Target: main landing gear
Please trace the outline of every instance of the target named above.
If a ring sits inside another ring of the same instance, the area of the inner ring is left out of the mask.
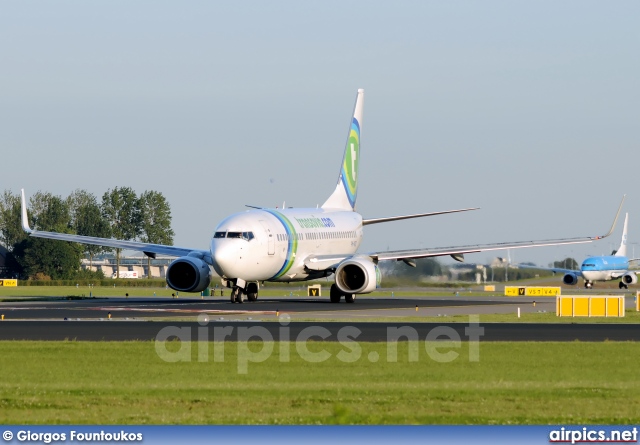
[[[353,303],[356,298],[356,294],[346,294],[341,291],[336,285],[337,284],[332,284],[330,290],[330,301],[333,303],[339,303],[343,295],[346,303]]]
[[[619,289],[628,289],[628,285],[624,283],[622,282],[623,281],[619,282]]]
[[[252,302],[256,301],[258,298],[258,293],[259,289],[258,287],[258,283],[248,283],[247,285],[246,292],[248,300]]]

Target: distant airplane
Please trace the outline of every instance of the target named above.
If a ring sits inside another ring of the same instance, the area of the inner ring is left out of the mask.
[[[211,267],[222,277],[222,285],[231,289],[231,302],[242,302],[245,294],[250,302],[258,299],[259,283],[303,281],[335,275],[335,282],[330,289],[330,302],[338,303],[342,298],[349,303],[353,303],[357,295],[369,293],[376,289],[382,279],[377,262],[385,260],[398,260],[415,267],[415,259],[448,255],[461,262],[464,254],[484,251],[566,244],[587,243],[609,236],[615,225],[620,209],[609,232],[604,236],[423,249],[356,253],[363,239],[363,228],[368,225],[405,219],[476,210],[472,208],[370,219],[365,219],[355,211],[358,186],[364,90],[358,89],[354,111],[349,123],[349,132],[336,188],[320,208],[286,208],[278,209],[248,206],[251,210],[231,215],[218,224],[207,250],[32,230],[29,226],[24,191],[22,189],[22,222],[24,230],[31,236],[139,251],[153,258],[157,254],[178,257],[169,266],[166,273],[167,284],[174,290],[186,292],[201,292],[210,285]]]
[[[627,258],[627,238],[628,212],[625,217],[621,243],[619,248],[610,255],[606,256],[596,256],[585,259],[582,264],[580,270],[557,268],[543,268],[535,267],[536,269],[549,270],[555,273],[564,273],[563,282],[568,285],[576,285],[581,276],[584,280],[585,288],[589,289],[593,287],[593,283],[599,281],[608,281],[620,278],[619,289],[623,288],[628,289],[628,285],[633,285],[638,282],[636,272],[628,270],[631,262],[640,260],[639,258],[631,259]],[[533,268],[533,266],[527,266],[526,267]]]

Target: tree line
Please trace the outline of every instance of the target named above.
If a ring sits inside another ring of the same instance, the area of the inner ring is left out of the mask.
[[[29,199],[28,208],[29,222],[32,229],[97,237],[139,241],[149,243],[172,245],[174,232],[171,226],[172,217],[169,203],[161,193],[156,191],[146,191],[139,196],[130,187],[116,187],[104,193],[101,200],[86,190],[78,189],[65,198],[46,192],[38,191]],[[30,237],[23,231],[21,221],[21,196],[6,189],[0,197],[0,242],[8,251],[6,268],[3,275],[25,279],[56,279],[93,278],[96,273],[89,270],[82,271],[80,266],[82,257],[88,258],[91,266],[94,256],[114,250],[104,247]],[[117,268],[119,272],[121,249],[115,249]]]

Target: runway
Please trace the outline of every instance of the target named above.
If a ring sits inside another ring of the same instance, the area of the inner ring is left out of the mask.
[[[441,313],[446,308],[449,312],[473,308],[473,313],[493,313],[497,307],[530,304],[531,299],[497,298],[490,299],[482,298],[467,299],[449,297],[399,298],[361,298],[353,304],[342,303],[333,305],[328,299],[296,298],[268,298],[242,304],[234,304],[225,299],[210,300],[194,299],[148,298],[104,298],[77,300],[6,302],[0,303],[0,313],[4,315],[6,320],[94,320],[103,318],[124,319],[183,317],[196,316],[203,312],[225,316],[257,316],[274,317],[276,313],[286,313],[308,317],[314,315],[328,315],[332,317],[373,316],[379,317],[404,311],[410,316],[417,306],[424,309],[438,309]]]
[[[106,318],[131,319],[146,318],[187,317],[196,316],[203,312],[225,316],[243,317],[254,315],[267,317],[284,312],[307,317],[315,315],[337,317],[351,316],[355,314],[359,316],[384,316],[388,310],[395,314],[402,311],[410,315],[416,306],[426,309],[467,308],[476,307],[484,313],[494,312],[489,307],[524,303],[502,298],[490,299],[418,298],[360,298],[353,304],[342,303],[338,304],[331,303],[328,299],[296,298],[269,298],[243,304],[231,303],[225,299],[212,300],[157,298],[98,298],[96,299],[75,300],[8,302],[0,303],[0,313],[4,314],[6,320],[65,320],[82,320]]]
[[[539,299],[537,305],[533,306],[534,299],[517,297],[441,297],[373,298],[360,298],[353,304],[334,304],[325,299],[301,298],[266,298],[252,303],[234,304],[225,299],[117,298],[102,298],[74,300],[0,302],[0,340],[57,340],[110,341],[153,340],[162,332],[177,328],[185,328],[196,341],[198,328],[207,327],[211,333],[206,340],[214,340],[213,330],[231,330],[227,341],[238,341],[246,331],[259,331],[270,339],[279,340],[285,327],[291,340],[306,332],[313,332],[317,340],[333,341],[340,338],[339,332],[358,332],[357,339],[363,341],[387,341],[390,333],[399,328],[406,329],[423,340],[437,328],[457,335],[462,342],[469,339],[467,323],[450,323],[444,317],[442,323],[415,323],[415,317],[443,315],[513,313],[520,307],[525,312],[554,312],[555,298]],[[482,330],[481,341],[640,341],[640,326],[633,324],[565,324],[485,323],[479,326]],[[365,322],[380,317],[399,318],[397,323]],[[402,317],[412,317],[411,322],[402,322]]]

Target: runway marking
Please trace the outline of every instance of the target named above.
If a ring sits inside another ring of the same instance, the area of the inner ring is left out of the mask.
[[[103,312],[112,311],[126,311],[172,313],[198,313],[221,314],[259,314],[266,315],[275,314],[277,311],[263,311],[241,310],[228,310],[206,309],[196,310],[198,309],[173,309],[151,308],[114,307],[47,307],[31,307],[27,308],[21,307],[5,307],[4,310],[61,310],[70,311],[74,310],[89,311],[99,311]]]

